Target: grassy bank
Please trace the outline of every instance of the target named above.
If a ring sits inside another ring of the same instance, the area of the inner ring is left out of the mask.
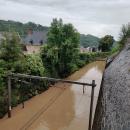
[[[103,59],[109,56],[110,54],[110,52],[90,52],[88,53],[80,53],[80,58],[79,67],[81,67],[85,65],[86,65],[86,64],[99,59]]]

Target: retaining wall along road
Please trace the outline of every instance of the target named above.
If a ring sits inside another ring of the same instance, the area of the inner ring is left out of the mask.
[[[130,42],[128,41],[124,48],[120,53],[106,69],[104,73],[103,81],[102,82],[102,86],[100,91],[100,95],[98,101],[98,103],[94,120],[93,126],[93,130],[130,130]]]

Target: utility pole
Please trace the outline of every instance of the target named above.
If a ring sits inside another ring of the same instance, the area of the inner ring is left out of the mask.
[[[92,118],[93,108],[94,94],[94,88],[96,87],[95,80],[92,80],[92,85],[91,96],[90,107],[89,120],[89,126],[88,130],[92,130]]]

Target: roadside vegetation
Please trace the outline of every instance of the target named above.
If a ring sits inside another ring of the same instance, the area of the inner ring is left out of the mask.
[[[121,30],[120,35],[119,41],[120,47],[121,48],[124,46],[127,41],[127,37],[128,39],[130,36],[130,25],[128,24],[124,25],[123,25]]]
[[[127,39],[130,38],[130,25],[128,24],[124,25],[123,25],[121,30],[120,37],[119,46],[120,44],[120,50],[124,47],[127,42]],[[130,68],[129,71],[130,73]],[[130,48],[129,47],[129,49],[130,49]]]
[[[108,35],[104,36],[103,38],[101,38],[99,42],[100,42],[99,47],[99,49],[103,50],[102,51],[102,52],[106,52],[111,51],[111,49],[113,45],[113,44],[115,41],[113,37],[114,36]]]
[[[35,54],[25,55],[23,54],[21,41],[19,37],[15,32],[10,35],[11,34],[5,34],[3,40],[1,41],[0,48],[0,117],[4,117],[3,116],[7,111],[7,74],[10,72],[19,73],[23,73],[33,75],[44,76],[53,77],[64,78],[68,76],[88,63],[97,59],[98,58],[103,58],[107,57],[110,53],[111,51],[110,47],[103,52],[80,53],[79,46],[80,48],[80,36],[78,32],[74,27],[72,24],[64,24],[62,20],[60,19],[61,20],[54,19],[49,30],[48,34],[47,45],[43,46],[41,50],[40,54]],[[21,103],[38,94],[48,89],[50,83],[45,81],[41,81],[37,82],[36,80],[32,80],[20,79],[16,78],[18,79],[12,79],[12,102],[13,106],[15,106],[20,103]],[[106,43],[105,39],[101,46]],[[112,48],[112,43],[110,43],[110,44]]]
[[[16,32],[11,35],[9,35],[5,34],[4,38],[1,42],[0,47],[0,117],[2,117],[7,111],[7,79],[6,75],[10,72],[19,73],[23,73],[33,75],[45,76],[44,72],[45,70],[41,59],[39,55],[24,55],[22,51],[21,44],[20,40]],[[12,105],[15,106],[20,103],[32,97],[33,96],[46,90],[48,86],[46,82],[39,82],[33,80],[31,81],[24,80],[28,83],[26,84],[18,79],[14,80],[13,78],[12,80]]]

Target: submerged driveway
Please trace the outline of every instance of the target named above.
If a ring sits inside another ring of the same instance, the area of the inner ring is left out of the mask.
[[[28,101],[25,102],[25,107],[23,110],[20,105],[12,110],[12,118],[8,119],[6,115],[4,119],[0,120],[0,130],[86,130],[88,129],[89,115],[90,102],[91,96],[90,98],[91,92],[91,87],[87,86],[85,88],[85,94],[83,94],[82,89],[83,87],[79,85],[71,85],[63,83],[59,83],[52,87],[50,89],[43,93],[34,97]],[[96,105],[99,92],[102,75],[105,66],[105,62],[101,61],[97,61],[89,64],[84,67],[67,78],[71,80],[84,82],[91,83],[94,79],[97,85],[95,89],[94,100],[94,110],[95,112],[95,107]]]

